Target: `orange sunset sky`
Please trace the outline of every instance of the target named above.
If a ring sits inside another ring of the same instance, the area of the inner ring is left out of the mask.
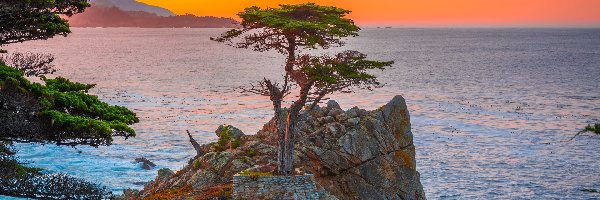
[[[235,17],[236,13],[249,6],[256,5],[263,7],[268,6],[273,7],[281,3],[289,4],[293,3],[312,2],[324,5],[333,5],[354,11],[349,17],[353,19],[360,25],[385,25],[408,26],[587,26],[600,27],[600,0],[314,0],[310,1],[294,0],[154,0],[137,0],[149,4],[164,7],[178,14],[184,14],[188,13],[203,16]]]

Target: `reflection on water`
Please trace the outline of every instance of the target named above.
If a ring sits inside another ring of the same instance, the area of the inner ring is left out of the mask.
[[[600,188],[600,172],[599,161],[600,136],[584,135],[571,142],[560,142],[569,138],[585,125],[600,120],[600,30],[585,29],[367,29],[361,32],[361,37],[351,39],[345,49],[358,49],[376,59],[397,61],[393,68],[384,72],[375,71],[387,86],[375,91],[361,91],[356,94],[332,96],[346,109],[355,106],[372,109],[384,104],[396,94],[402,94],[409,104],[417,149],[417,164],[427,196],[432,199],[511,198],[600,198],[597,194],[581,192],[582,188]],[[211,42],[208,38],[220,34],[224,29],[118,29],[77,29],[68,37],[7,46],[10,51],[50,52],[56,55],[60,75],[76,81],[99,84],[92,92],[108,102],[129,107],[139,114],[141,122],[134,125],[138,137],[124,141],[119,139],[114,146],[97,148],[83,147],[74,148],[20,144],[20,157],[34,162],[34,166],[45,168],[52,172],[64,172],[106,184],[113,188],[140,188],[143,182],[151,180],[155,175],[155,171],[143,171],[131,161],[142,155],[163,167],[178,169],[195,153],[184,132],[189,129],[199,141],[208,142],[217,138],[212,132],[219,124],[233,124],[247,133],[255,133],[270,116],[270,104],[266,98],[241,94],[234,89],[265,77],[278,79],[284,57],[275,53],[258,53]]]

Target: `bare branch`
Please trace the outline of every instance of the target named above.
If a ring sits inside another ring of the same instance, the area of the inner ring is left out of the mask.
[[[39,54],[29,52],[25,53],[15,53],[8,55],[0,56],[0,60],[4,62],[4,63],[17,69],[24,73],[27,76],[39,76],[47,74],[53,74],[55,71],[53,62],[55,58],[52,54]]]

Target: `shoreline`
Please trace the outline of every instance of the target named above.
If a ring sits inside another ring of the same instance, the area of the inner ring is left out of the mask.
[[[599,69],[589,63],[598,63],[596,58],[583,59],[586,53],[597,49],[594,31],[558,31],[565,34],[557,39],[553,30],[505,31],[487,30],[464,30],[453,32],[456,37],[451,40],[442,38],[434,31],[423,30],[381,31],[373,29],[361,33],[362,37],[348,42],[354,47],[363,48],[382,59],[398,59],[399,65],[381,76],[387,86],[375,92],[363,92],[334,98],[342,105],[354,105],[370,109],[382,104],[376,100],[388,100],[387,94],[403,94],[407,99],[412,116],[417,150],[417,162],[427,196],[435,198],[450,194],[467,198],[488,195],[499,198],[515,195],[543,194],[544,198],[585,198],[587,194],[579,192],[579,188],[600,188],[587,174],[600,174],[593,161],[600,159],[599,155],[588,154],[599,148],[596,135],[584,135],[569,143],[555,143],[569,138],[584,126],[600,118],[594,110],[600,103],[595,91],[599,88],[597,78],[590,76]],[[114,34],[111,38],[97,37],[93,40],[85,39],[94,36],[91,31],[80,31],[66,38],[57,38],[41,42],[32,42],[6,46],[13,50],[35,50],[56,54],[62,75],[81,81],[97,83],[100,88],[93,92],[109,103],[131,107],[142,114],[142,123],[134,125],[140,134],[139,138],[118,142],[120,146],[106,150],[92,149],[84,155],[99,155],[106,160],[114,158],[128,167],[136,156],[145,156],[161,166],[178,169],[194,152],[188,144],[184,129],[197,131],[194,135],[198,140],[207,142],[217,139],[210,131],[222,123],[234,124],[248,134],[256,131],[269,113],[268,100],[242,96],[226,89],[247,84],[257,77],[268,75],[274,65],[280,64],[275,56],[263,56],[222,48],[213,48],[206,40],[220,31],[204,31],[133,29],[126,35],[110,29],[102,29],[105,34]],[[87,54],[116,43],[126,43],[130,48],[114,48],[110,52],[127,53],[133,59],[119,59],[111,54],[103,55]],[[102,177],[107,183],[116,182],[109,167],[99,173],[90,165],[72,173],[85,176],[85,170],[92,170],[91,178]],[[172,41],[144,46],[145,40],[135,39],[140,36],[162,38],[179,31],[176,49]],[[509,191],[499,186],[508,184],[519,185],[520,191]],[[66,156],[59,151],[42,154],[51,158],[60,158]],[[44,159],[34,164],[51,166],[56,164]],[[159,147],[166,142],[175,151],[164,151]],[[571,176],[563,176],[565,167],[572,167]],[[239,71],[240,76],[231,79],[230,71]],[[546,185],[541,183],[562,180],[560,184]],[[163,75],[169,73],[178,79],[165,79]],[[556,39],[557,43],[541,43],[547,39]],[[501,40],[488,40],[490,35],[496,35]],[[124,153],[103,154],[114,149]],[[160,85],[155,84],[157,80],[169,80]],[[236,68],[236,63],[244,63],[243,68]],[[145,47],[162,51],[144,51]],[[479,185],[490,185],[490,188],[478,188]],[[424,51],[436,56],[423,56]],[[72,169],[65,165],[54,168]],[[42,155],[39,151],[28,155]],[[492,172],[503,175],[499,179]],[[153,172],[144,180],[151,180]],[[177,159],[166,159],[171,154]],[[82,159],[81,164],[92,160]],[[144,76],[133,74],[140,71]],[[146,156],[143,152],[154,152]],[[573,58],[556,60],[552,58]]]

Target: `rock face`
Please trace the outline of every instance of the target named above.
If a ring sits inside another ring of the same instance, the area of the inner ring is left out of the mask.
[[[409,115],[404,99],[400,96],[396,96],[387,104],[373,111],[368,111],[354,107],[345,111],[334,101],[328,102],[326,107],[322,108],[317,107],[310,111],[306,111],[301,114],[296,145],[295,165],[299,170],[314,174],[321,199],[426,199],[420,181],[419,174],[416,170],[415,153]],[[219,151],[213,148],[214,144],[201,145],[208,153],[196,156],[187,166],[169,178],[160,178],[150,183],[140,192],[140,196],[152,195],[163,190],[190,186],[195,191],[178,197],[183,198],[205,194],[215,187],[221,188],[225,185],[231,185],[232,176],[242,170],[255,171],[268,171],[276,169],[276,143],[275,127],[272,120],[255,135],[240,135],[241,144],[238,148]]]
[[[298,146],[300,163],[311,163],[305,166],[316,174],[319,185],[333,195],[340,199],[425,199],[424,193],[416,167],[415,154],[409,116],[404,99],[400,96],[396,96],[393,100],[379,109],[369,112],[356,108],[343,112],[337,107],[329,106],[325,109],[313,111],[313,115],[307,115],[302,126],[305,130],[304,138]],[[312,118],[326,113],[336,119],[332,122],[320,122]]]

